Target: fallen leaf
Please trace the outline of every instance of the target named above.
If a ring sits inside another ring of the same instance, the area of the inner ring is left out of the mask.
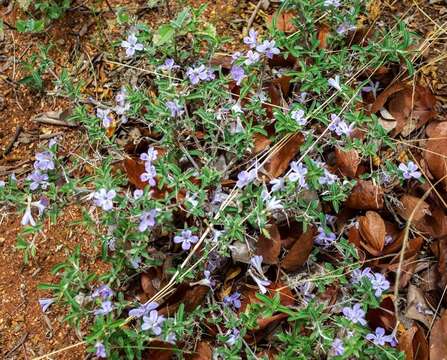
[[[144,352],[142,358],[145,360],[151,360],[155,359],[160,360],[170,360],[174,354],[174,345],[160,340],[153,340],[149,342],[147,347],[147,351]]]
[[[390,296],[386,296],[381,302],[378,308],[369,308],[366,315],[367,320],[370,328],[374,329],[378,327],[381,327],[389,331],[393,331],[396,324],[396,320],[394,304],[392,299]]]
[[[377,213],[373,211],[367,211],[365,215],[359,218],[359,230],[364,242],[361,243],[364,248],[374,255],[379,255],[384,247],[386,231],[384,221],[381,216]]]
[[[124,161],[124,167],[128,178],[130,183],[139,189],[144,189],[147,184],[147,182],[143,182],[140,177],[145,171],[145,167],[144,164],[139,161],[130,158],[126,158]]]
[[[318,34],[319,48],[322,49],[326,49],[327,47],[327,38],[330,32],[330,27],[324,24],[320,27]]]
[[[358,180],[357,184],[353,188],[350,195],[346,201],[345,205],[352,209],[365,210],[378,210],[383,208],[384,201],[382,196],[384,196],[383,191],[380,186],[374,185],[371,181],[367,180]]]
[[[150,298],[154,296],[158,291],[160,287],[160,280],[158,272],[156,268],[152,267],[146,272],[141,274],[140,283],[141,283],[141,287],[145,294]]]
[[[353,178],[356,175],[358,167],[360,163],[360,158],[357,150],[353,149],[348,151],[344,151],[336,147],[335,152],[335,158],[336,164],[338,168],[342,175]]]
[[[270,15],[268,15],[267,19],[267,23],[269,27],[273,27],[273,24],[275,24],[277,29],[280,31],[287,33],[291,33],[295,31],[296,31],[296,27],[293,23],[293,21],[296,17],[297,15],[295,11],[281,11],[279,14],[277,13]]]
[[[430,336],[429,345],[430,343],[430,359],[443,360],[447,360],[447,310],[444,311],[440,318],[436,320],[431,331]]]
[[[401,216],[405,220],[410,220],[410,216],[412,222],[415,226],[428,214],[430,214],[429,206],[426,202],[421,199],[411,195],[403,195],[400,199],[401,205],[396,210],[397,214]]]
[[[438,284],[439,288],[443,290],[446,285],[447,287],[447,238],[445,237],[438,240],[439,257],[437,269],[440,276],[440,283]]]
[[[435,121],[433,121],[429,123],[425,129],[426,137],[429,138],[433,138],[446,137],[447,135],[447,121],[443,121],[439,122]]]
[[[421,322],[428,328],[430,328],[433,316],[433,314],[427,304],[422,290],[414,285],[410,284],[408,287],[407,298],[407,305],[405,313],[405,316],[410,319],[417,320]]]
[[[405,353],[405,360],[429,360],[429,351],[427,341],[425,338],[423,330],[417,325],[413,325],[413,327],[407,330],[399,337],[399,341],[398,348]],[[431,359],[442,360],[442,357],[434,357],[430,356]],[[431,356],[431,350],[430,353]]]
[[[204,341],[202,341],[197,344],[196,348],[192,353],[188,354],[185,355],[185,359],[188,360],[212,360],[212,349],[209,343]]]
[[[278,151],[274,153],[270,159],[266,164],[264,168],[266,172],[270,178],[276,178],[284,173],[288,167],[291,160],[295,157],[304,141],[304,137],[300,132],[291,136],[285,144]]]
[[[267,148],[271,143],[272,142],[269,137],[259,133],[255,133],[253,136],[253,142],[254,146],[253,150],[253,154],[257,154],[261,152]]]
[[[404,83],[400,82],[395,82],[383,90],[377,97],[374,103],[372,104],[371,109],[371,113],[376,113],[382,108],[383,108],[389,97],[395,93],[396,93],[404,89],[405,85]]]
[[[302,233],[300,237],[296,240],[287,254],[282,260],[280,267],[286,271],[295,271],[299,269],[307,260],[313,248],[315,234],[316,230],[314,226],[312,226],[304,233]]]
[[[263,256],[263,262],[267,264],[275,264],[278,262],[278,258],[280,254],[281,248],[281,241],[280,234],[278,228],[275,224],[269,224],[266,229],[269,234],[269,237],[263,234],[258,238],[256,250],[256,254]]]
[[[427,165],[430,172],[436,180],[440,181],[446,191],[447,187],[447,135],[440,134],[431,139],[428,140],[426,144],[425,150],[423,153],[424,159]]]

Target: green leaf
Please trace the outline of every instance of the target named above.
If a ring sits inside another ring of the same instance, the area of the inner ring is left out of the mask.
[[[161,26],[160,26],[157,33],[154,35],[154,39],[153,40],[155,45],[158,46],[165,44],[169,42],[173,39],[175,33],[175,29],[169,24],[165,24]]]

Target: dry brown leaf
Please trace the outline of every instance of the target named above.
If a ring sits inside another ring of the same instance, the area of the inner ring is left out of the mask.
[[[435,138],[428,140],[426,144],[426,151],[423,152],[424,158],[430,172],[435,178],[436,180],[440,180],[444,187],[444,189],[447,189],[447,135],[438,134],[439,139]]]
[[[146,273],[142,273],[140,279],[141,287],[145,294],[150,298],[154,296],[158,291],[160,287],[160,280],[158,276],[159,275],[156,269],[157,268],[150,268]]]
[[[290,162],[296,155],[299,151],[299,147],[304,143],[304,137],[301,133],[297,133],[290,137],[284,146],[281,147],[280,150],[273,154],[272,158],[266,163],[265,168],[266,173],[272,178],[275,178],[282,175],[288,167]]]
[[[296,31],[296,27],[293,23],[292,21],[297,15],[295,11],[282,11],[278,14],[276,14],[268,15],[267,20],[268,27],[269,26],[273,26],[274,21],[275,22],[276,28],[280,31],[287,33],[291,33],[295,31]]]
[[[437,269],[440,276],[440,282],[438,285],[441,290],[443,290],[446,285],[447,287],[447,238],[445,237],[443,238],[438,240],[439,259]]]
[[[253,142],[254,146],[253,150],[253,154],[257,154],[261,152],[267,148],[271,143],[272,142],[269,137],[259,133],[255,133],[253,136]]]
[[[327,38],[330,32],[330,27],[324,24],[323,24],[320,29],[318,33],[319,47],[321,49],[326,49],[327,47]]]
[[[143,182],[140,178],[141,174],[145,173],[145,168],[144,164],[140,162],[130,158],[126,158],[124,161],[124,166],[129,182],[139,189],[144,189],[147,184],[147,182]]]
[[[350,195],[346,201],[345,205],[352,209],[365,210],[378,210],[383,208],[384,201],[383,198],[383,191],[380,186],[374,185],[371,181],[367,180],[359,180],[355,186],[352,190]]]
[[[430,341],[429,339],[430,347],[430,359],[443,360],[447,360],[447,310],[444,310],[442,316],[435,322],[430,334]]]
[[[400,82],[395,82],[382,91],[377,97],[374,103],[372,104],[371,109],[371,113],[377,113],[385,104],[390,96],[404,89],[405,85],[404,83]]]
[[[359,218],[359,230],[362,237],[364,241],[361,244],[366,250],[374,255],[380,254],[384,247],[386,232],[385,223],[381,216],[377,213],[373,211],[367,211],[365,215]]]
[[[425,130],[427,139],[428,138],[432,138],[447,137],[447,121],[443,121],[439,122],[433,121],[428,124]]]
[[[195,351],[189,354],[186,354],[185,357],[186,360],[212,360],[212,349],[209,343],[204,341],[202,341],[197,344]]]
[[[386,296],[381,302],[378,308],[371,308],[367,310],[366,318],[369,324],[370,328],[374,329],[378,327],[381,327],[389,331],[393,331],[396,324],[396,319],[394,305],[392,298],[390,296]]]
[[[335,158],[336,164],[342,175],[349,177],[355,177],[358,167],[360,163],[360,158],[357,150],[353,149],[348,151],[344,151],[336,147],[335,152]]]
[[[268,237],[262,234],[259,238],[257,242],[256,254],[263,256],[263,262],[267,264],[275,264],[278,262],[278,258],[280,254],[281,248],[281,241],[280,234],[278,228],[275,224],[271,224],[267,226],[267,230],[270,236]]]
[[[404,220],[409,220],[414,211],[412,218],[412,223],[416,226],[428,214],[430,214],[429,206],[426,202],[421,199],[411,195],[403,195],[400,200],[401,206],[395,210]]]
[[[420,321],[428,328],[430,328],[433,315],[430,315],[431,311],[427,304],[422,290],[414,285],[410,284],[408,287],[407,300],[407,306],[405,314],[407,318]]]
[[[423,330],[419,326],[415,325],[413,327],[405,331],[399,338],[399,343],[398,348],[405,353],[405,360],[429,360],[429,351],[427,341],[425,338]],[[430,356],[431,359],[437,359],[441,360],[441,358],[434,358]]]
[[[299,269],[307,260],[313,248],[314,239],[316,231],[315,227],[312,226],[296,240],[287,254],[281,262],[281,268],[287,271],[295,271]]]
[[[160,340],[152,340],[148,345],[148,349],[143,354],[142,359],[147,360],[151,360],[155,359],[160,360],[170,360],[174,354],[174,345]]]

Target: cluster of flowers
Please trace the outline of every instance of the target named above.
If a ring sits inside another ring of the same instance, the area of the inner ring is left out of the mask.
[[[152,163],[157,159],[158,155],[158,154],[157,150],[152,147],[150,147],[147,152],[140,155],[140,159],[144,161],[145,168],[145,172],[143,172],[140,176],[141,181],[146,182],[152,187],[156,185],[155,176],[156,178],[156,171],[155,167]]]
[[[372,272],[370,268],[366,267],[364,270],[357,269],[352,272],[351,279],[352,284],[359,284],[364,279],[370,280],[372,287],[375,291],[375,296],[380,297],[384,291],[389,290],[390,284],[383,274],[377,273]]]
[[[49,151],[44,151],[35,155],[36,159],[34,163],[34,171],[26,179],[31,181],[30,186],[31,191],[37,190],[39,188],[46,189],[49,184],[48,181],[48,176],[47,172],[55,169],[54,158],[53,154]]]
[[[125,124],[128,120],[126,114],[130,108],[130,104],[127,100],[127,93],[125,88],[122,88],[116,96],[116,105],[113,110],[120,118],[121,123]],[[97,108],[96,113],[97,118],[101,120],[103,127],[107,129],[111,127],[113,123],[113,119],[111,116],[112,109],[105,109]]]
[[[361,304],[357,303],[351,307],[344,307],[342,310],[343,315],[354,324],[358,324],[364,326],[367,324],[365,317],[365,311],[362,309]],[[393,335],[385,335],[385,329],[381,327],[377,327],[374,333],[370,333],[366,335],[366,339],[373,342],[374,344],[380,346],[384,346],[387,342],[392,346],[397,346],[397,338]],[[339,356],[343,355],[345,350],[344,345],[342,339],[336,338],[333,343],[331,350],[335,355]],[[352,336],[352,332],[348,332],[348,337]]]

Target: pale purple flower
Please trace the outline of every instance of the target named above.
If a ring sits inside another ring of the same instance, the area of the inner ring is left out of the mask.
[[[145,231],[149,228],[150,229],[154,227],[156,223],[156,221],[157,209],[151,209],[153,210],[143,212],[143,213],[140,217],[140,223],[138,227],[139,232],[143,232]]]
[[[120,89],[120,90],[117,94],[115,98],[116,102],[120,105],[124,105],[126,103],[127,95],[127,91],[124,87]]]
[[[304,110],[300,109],[296,109],[298,110],[293,110],[291,113],[291,118],[296,121],[297,124],[301,126],[305,126],[307,122],[307,120],[304,116],[305,114]]]
[[[101,308],[97,309],[94,311],[94,315],[98,316],[99,315],[106,315],[113,311],[113,305],[111,301],[107,300],[108,301],[104,301],[101,305]]]
[[[251,48],[255,48],[257,45],[257,38],[258,32],[256,31],[252,28],[253,29],[250,29],[247,36],[243,38],[243,42]]]
[[[236,52],[231,55],[232,59],[232,63],[239,59],[242,55],[242,53],[238,51]]]
[[[300,293],[303,297],[303,299],[306,304],[314,298],[315,296],[312,292],[314,287],[310,281],[305,281],[305,282],[298,285],[298,289]]]
[[[299,163],[295,161],[292,161],[290,165],[292,172],[288,175],[288,179],[292,182],[297,182],[298,180],[298,185],[303,188],[307,188],[308,186],[306,182],[306,175],[308,171],[307,167],[301,163]]]
[[[35,226],[36,224],[36,223],[32,216],[30,203],[27,207],[28,208],[26,208],[23,216],[21,221],[21,225],[25,226],[28,225]]]
[[[37,152],[35,156],[36,160],[34,163],[34,168],[41,171],[54,170],[55,167],[53,159],[53,155],[52,153],[48,151],[43,151],[45,152],[38,153]]]
[[[336,32],[340,35],[342,35],[348,32],[356,30],[356,26],[348,22],[343,22],[342,24],[337,27]]]
[[[109,298],[113,296],[114,294],[113,290],[107,285],[104,284],[95,289],[91,296],[93,299],[100,298],[104,300]]]
[[[228,296],[225,296],[223,300],[224,304],[230,306],[235,307],[233,308],[238,309],[241,307],[241,303],[240,298],[241,294],[238,292],[234,292],[234,293]]]
[[[146,153],[144,153],[140,154],[140,159],[146,162],[152,162],[156,160],[158,156],[158,151],[153,147],[149,147],[149,148]]]
[[[283,190],[285,187],[285,181],[284,177],[280,177],[275,179],[274,179],[270,181],[270,183],[272,186],[271,191],[274,192]]]
[[[149,314],[149,316],[143,316],[143,322],[141,328],[144,332],[146,330],[150,330],[157,336],[161,334],[162,330],[161,326],[165,320],[165,317],[162,315],[158,315],[158,312],[155,310],[151,310]]]
[[[392,335],[385,335],[385,329],[381,327],[377,327],[375,331],[375,333],[370,333],[366,335],[366,339],[373,342],[375,345],[379,346],[383,346],[387,343],[393,344],[396,341]]]
[[[225,336],[229,336],[227,340],[226,339],[226,344],[230,346],[233,346],[239,338],[240,332],[238,329],[234,328],[233,329],[228,331]]]
[[[326,184],[329,185],[334,184],[338,179],[339,178],[335,175],[331,173],[326,169],[322,169],[324,170],[324,175],[319,178],[319,183],[322,185]]]
[[[116,194],[115,190],[111,190],[107,191],[107,190],[103,188],[93,194],[94,202],[95,205],[102,208],[105,211],[110,211],[113,207],[113,199],[115,198]]]
[[[325,217],[326,223],[332,226],[334,226],[337,219],[337,217],[333,215],[327,214],[325,214]]]
[[[255,255],[250,259],[250,263],[259,274],[263,274],[262,264],[263,260],[263,256],[261,255]]]
[[[0,188],[1,188],[5,187],[6,183],[4,180],[0,180]]]
[[[141,258],[139,257],[134,257],[130,259],[130,262],[133,269],[138,269],[140,266],[141,262]]]
[[[365,326],[366,324],[365,315],[365,311],[361,309],[361,304],[357,303],[352,308],[348,307],[343,307],[342,311],[345,317],[354,323],[358,323],[361,325]]]
[[[258,52],[254,52],[251,50],[249,50],[246,55],[247,58],[246,59],[244,62],[245,65],[250,65],[254,64],[258,62],[260,58],[260,54]]]
[[[172,344],[176,344],[175,343],[177,340],[176,334],[174,332],[170,332],[170,334],[169,332],[165,338],[165,341]]]
[[[324,2],[324,6],[326,7],[333,6],[337,8],[341,5],[340,2],[340,0],[325,0]]]
[[[372,287],[375,291],[375,295],[376,297],[380,297],[384,291],[388,290],[390,286],[390,284],[383,274],[379,273],[374,273],[374,277],[370,278],[371,284],[372,282]]]
[[[208,287],[214,288],[216,284],[215,280],[212,278],[211,273],[209,270],[205,270],[204,273],[204,278],[202,281],[202,283],[206,286],[210,286]]]
[[[199,83],[201,81],[209,81],[214,79],[215,77],[214,73],[203,65],[194,68],[190,67],[187,70],[186,74],[190,80],[191,84],[195,85]]]
[[[144,195],[144,191],[140,189],[136,189],[135,191],[134,189],[133,196],[133,197],[135,200],[140,198]]]
[[[253,169],[249,171],[242,170],[238,175],[238,180],[235,186],[241,189],[252,182],[256,179],[257,175],[256,169]]]
[[[409,161],[406,165],[403,163],[399,164],[399,169],[402,173],[404,179],[409,179],[413,178],[418,179],[421,177],[421,173],[422,172],[418,171],[418,167],[413,161]]]
[[[264,294],[267,292],[266,286],[268,286],[272,283],[269,280],[263,279],[253,274],[253,273],[250,269],[248,272],[256,283],[261,293]]]
[[[33,191],[41,187],[42,189],[46,189],[49,184],[47,180],[48,180],[48,175],[38,170],[34,170],[26,179],[31,181],[30,186],[30,190]]]
[[[96,351],[95,355],[100,358],[106,358],[107,356],[105,347],[103,343],[98,341],[97,343],[96,341],[95,347]]]
[[[156,309],[159,305],[158,303],[154,302],[150,302],[148,303],[142,304],[138,307],[129,311],[129,316],[136,318],[140,318],[147,315],[151,311]]]
[[[362,91],[367,93],[371,91],[375,98],[376,96],[377,98],[377,93],[380,88],[380,82],[378,82],[378,81],[374,83],[370,81],[370,85],[366,86],[362,88]]]
[[[264,201],[266,201],[266,207],[267,211],[271,211],[284,209],[280,199],[276,199],[276,197],[272,197],[268,196],[270,197]]]
[[[174,60],[171,58],[167,58],[164,63],[163,65],[159,66],[159,69],[167,71],[171,71],[180,68],[180,66],[176,65]]]
[[[136,51],[142,51],[144,48],[143,44],[139,43],[137,38],[135,34],[131,33],[128,37],[127,40],[122,41],[121,46],[122,47],[126,49],[126,55],[128,58],[133,56],[134,55]]]
[[[240,85],[243,79],[246,77],[245,72],[243,68],[237,65],[233,65],[230,72],[231,78],[235,81],[237,85]]]
[[[152,187],[156,185],[156,183],[155,179],[157,174],[156,173],[155,165],[154,167],[151,163],[152,162],[146,161],[145,164],[145,172],[143,172],[140,176],[141,181],[146,182]]]
[[[336,75],[335,78],[332,78],[328,79],[328,84],[332,87],[339,91],[341,91],[340,80],[340,76],[338,75]]]
[[[105,128],[109,128],[111,125],[113,121],[113,120],[109,115],[111,111],[109,110],[111,109],[102,109],[98,108],[96,112],[96,116],[102,121],[102,126]]]
[[[182,249],[186,251],[190,249],[192,245],[193,244],[197,243],[199,239],[198,236],[192,234],[192,231],[188,229],[184,229],[186,230],[182,230],[181,234],[174,237],[174,243],[178,243],[177,244],[181,243],[182,245]]]
[[[315,238],[314,241],[316,244],[324,247],[328,247],[332,245],[336,240],[337,236],[332,232],[325,233],[327,232],[320,226],[318,228],[318,233]]]
[[[341,339],[337,338],[333,341],[332,345],[331,350],[336,356],[342,356],[345,350],[344,347],[343,342]]]
[[[265,40],[263,43],[256,46],[256,50],[260,53],[264,53],[269,59],[273,58],[273,55],[277,55],[281,52],[280,51],[275,45],[275,40],[270,40],[272,41]]]
[[[340,136],[343,134],[347,136],[350,135],[353,130],[354,124],[349,125],[337,115],[335,114],[331,114],[331,121],[328,127],[329,130],[334,132],[338,135]]]
[[[370,281],[374,276],[375,275],[371,272],[371,268],[367,267],[366,268],[362,270],[360,269],[355,269],[351,274],[351,283],[353,284],[357,284],[361,282],[363,278],[367,277]]]
[[[43,299],[39,299],[38,301],[42,311],[43,312],[45,313],[50,306],[55,302],[55,299],[53,298],[41,298]]]
[[[384,245],[386,246],[394,242],[394,239],[392,235],[388,234],[385,236],[385,240]]]
[[[166,107],[170,110],[171,114],[171,117],[175,118],[176,117],[180,117],[184,112],[183,108],[176,102],[172,101],[167,101],[166,103]]]
[[[308,93],[306,92],[301,92],[299,96],[296,97],[297,101],[302,104],[305,103],[306,99],[308,95]]]
[[[49,202],[48,198],[44,197],[42,197],[37,201],[33,202],[30,204],[38,209],[38,215],[41,216],[46,208],[48,207],[49,203]]]

